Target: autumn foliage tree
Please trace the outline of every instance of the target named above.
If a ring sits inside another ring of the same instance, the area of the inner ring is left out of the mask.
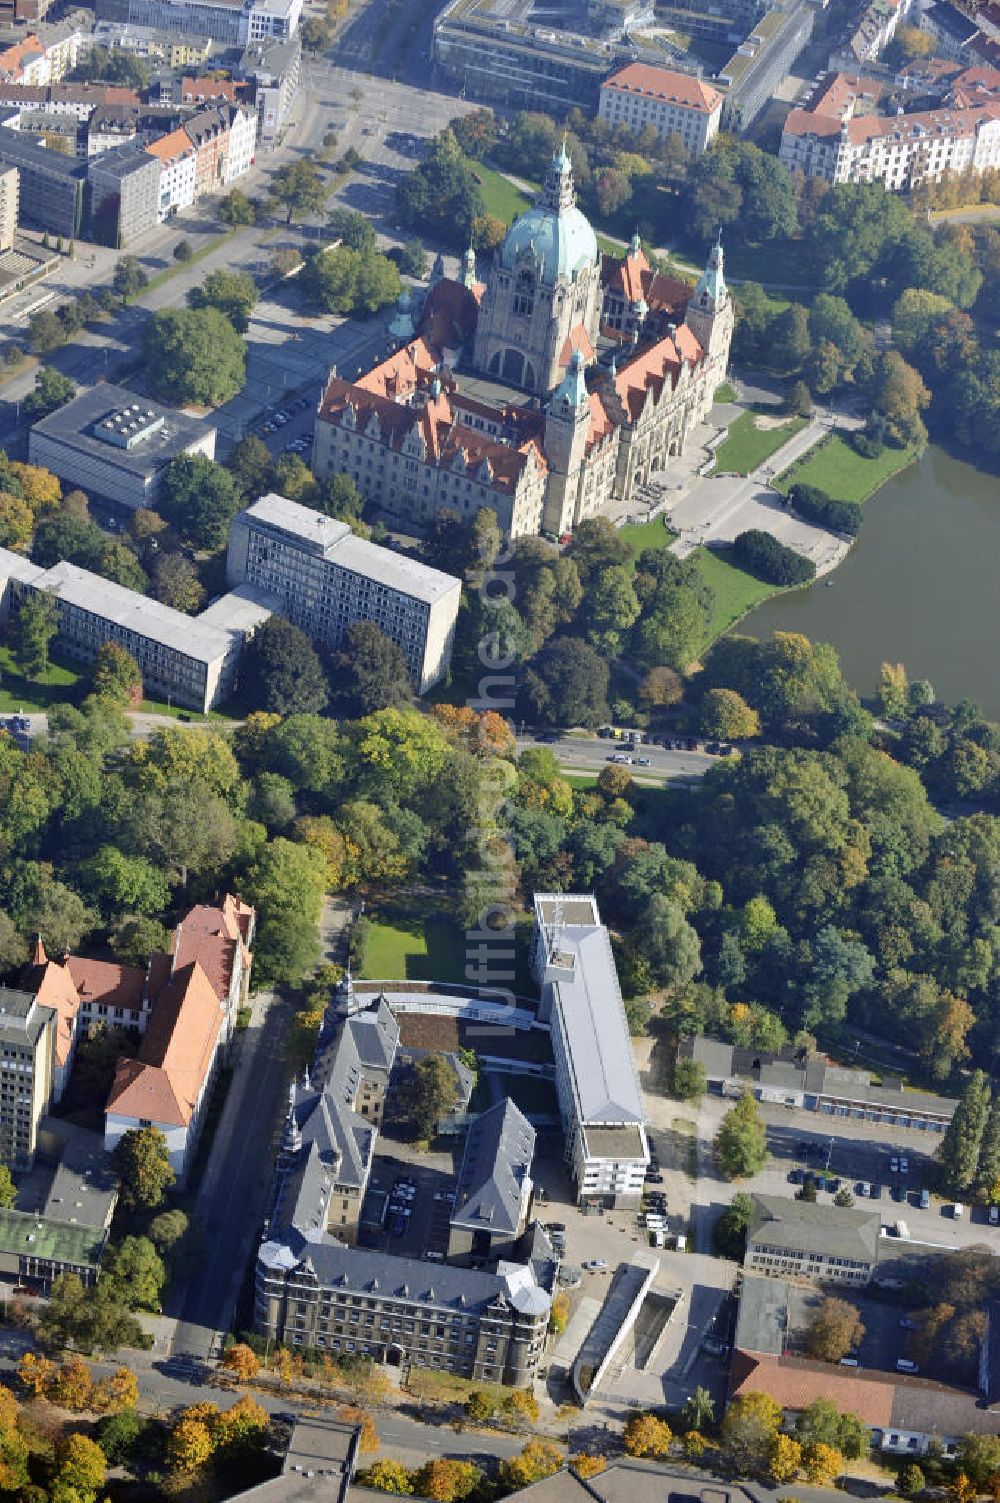
[[[768,1467],[771,1478],[776,1485],[790,1482],[798,1475],[802,1462],[802,1446],[794,1438],[784,1434],[777,1434],[771,1444]]]
[[[259,1371],[259,1361],[252,1349],[246,1343],[235,1343],[227,1349],[222,1360],[222,1368],[239,1382],[250,1382]]]
[[[139,1388],[137,1376],[129,1369],[123,1366],[118,1366],[113,1373],[95,1383],[92,1390],[91,1407],[98,1413],[110,1415],[136,1409],[139,1398]]]
[[[843,1471],[843,1455],[834,1447],[822,1442],[818,1442],[806,1448],[803,1454],[803,1468],[807,1481],[814,1486],[830,1486]]]
[[[470,1496],[482,1479],[481,1469],[471,1463],[449,1458],[442,1457],[430,1460],[416,1472],[414,1480],[415,1491],[422,1497],[437,1503],[459,1503]]]
[[[514,1491],[552,1475],[562,1467],[565,1458],[564,1453],[555,1442],[543,1437],[537,1437],[527,1442],[518,1456],[505,1459],[500,1463],[499,1472],[500,1481],[505,1488]]]
[[[586,1480],[598,1474],[604,1470],[607,1464],[605,1458],[588,1453],[582,1452],[570,1457],[570,1466],[580,1478]]]
[[[376,1461],[368,1468],[358,1473],[359,1485],[396,1495],[411,1495],[414,1491],[414,1474],[404,1464],[386,1456]]]
[[[636,1457],[662,1457],[668,1454],[673,1438],[672,1432],[668,1424],[650,1412],[633,1416],[626,1424],[623,1433],[623,1445],[627,1454]]]
[[[855,1307],[845,1300],[836,1298],[825,1298],[812,1314],[806,1338],[807,1353],[812,1357],[829,1362],[837,1362],[849,1352],[859,1346],[864,1337],[865,1328]]]

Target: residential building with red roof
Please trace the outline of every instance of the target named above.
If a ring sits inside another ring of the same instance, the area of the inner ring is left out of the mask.
[[[723,94],[697,76],[646,63],[633,62],[618,70],[601,84],[598,116],[610,126],[623,126],[635,134],[651,127],[660,139],[676,134],[690,155],[701,155],[718,133],[723,105]]]
[[[734,312],[725,279],[721,244],[714,247],[696,288],[654,271],[636,238],[621,258],[600,255],[593,229],[577,206],[571,164],[564,146],[553,157],[536,204],[512,223],[485,277],[479,278],[472,249],[465,254],[459,279],[434,278],[414,331],[391,353],[351,379],[332,371],[318,411],[311,466],[320,477],[347,472],[369,498],[390,512],[423,524],[445,507],[470,520],[480,508],[491,509],[505,537],[567,533],[582,520],[618,504],[681,451],[692,428],[704,419],[726,374]],[[409,288],[393,325],[414,330]]]
[[[832,184],[880,182],[891,191],[907,191],[924,182],[940,182],[946,175],[1000,167],[1000,74],[992,67],[959,68],[955,64],[934,74],[936,87],[945,86],[941,107],[909,113],[878,113],[879,104],[893,91],[890,82],[844,72],[835,75],[805,108],[791,109],[783,126],[779,158],[789,170],[821,178]]]
[[[78,1041],[96,1025],[121,1028],[134,1034],[136,1054],[120,1060],[106,1110],[105,1143],[109,1150],[128,1128],[153,1124],[166,1136],[176,1174],[182,1179],[195,1148],[208,1095],[222,1054],[234,1031],[239,1008],[247,1002],[256,919],[255,910],[236,895],[226,894],[219,903],[195,905],[175,928],[169,953],[151,955],[146,968],[73,955],[51,960],[40,935],[21,982],[26,993],[53,1015],[52,1101],[59,1101],[68,1082]]]

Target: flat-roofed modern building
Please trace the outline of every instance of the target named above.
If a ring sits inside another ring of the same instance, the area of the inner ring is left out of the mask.
[[[233,518],[229,542],[226,574],[231,587],[247,585],[271,599],[274,609],[328,648],[338,649],[348,626],[359,621],[373,622],[400,647],[416,691],[423,694],[446,673],[450,660],[461,590],[459,579],[355,536],[348,525],[271,492]]]
[[[608,931],[602,924],[595,898],[587,894],[536,894],[532,971],[541,988],[540,1020],[550,1023],[558,1096],[565,1139],[565,1155],[572,1172],[580,1201],[622,1207],[638,1206],[649,1157],[645,1128],[645,1109]]]
[[[295,34],[302,12],[303,0],[96,0],[97,20],[110,20],[162,31],[191,33],[208,37],[224,47],[236,47],[273,37],[287,37]]]
[[[105,642],[114,641],[127,649],[138,662],[145,688],[155,695],[205,713],[234,691],[242,648],[259,625],[272,613],[269,607],[236,594],[223,597],[196,619],[63,560],[48,571],[9,551],[0,548],[0,618],[10,616],[29,592],[42,591],[56,599],[58,607],[58,648],[68,656],[89,664]]]
[[[0,1160],[14,1168],[30,1168],[36,1151],[39,1120],[47,1110],[52,1099],[57,1018],[56,1010],[41,1004],[30,992],[0,986]]]
[[[86,164],[77,161],[75,156],[41,146],[18,131],[0,125],[0,167],[16,167],[19,175],[19,219],[41,229],[69,238],[75,238],[82,233],[84,223]]]
[[[18,220],[19,184],[19,175],[16,166],[0,167],[0,253],[12,250]]]
[[[216,427],[184,412],[164,407],[127,389],[105,384],[88,389],[32,426],[29,435],[29,461],[52,471],[63,483],[83,489],[89,496],[110,500],[128,508],[155,508],[163,473],[174,458],[184,454],[215,457]],[[159,184],[159,164],[147,156],[157,188]]]

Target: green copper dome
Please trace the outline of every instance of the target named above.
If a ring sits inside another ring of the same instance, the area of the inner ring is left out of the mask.
[[[560,277],[571,278],[586,267],[596,265],[598,258],[596,235],[585,215],[576,207],[570,160],[564,143],[550,161],[545,182],[536,205],[517,218],[509,229],[501,246],[499,256],[501,266],[510,271],[524,253],[532,250],[541,267],[541,281],[551,287]]]

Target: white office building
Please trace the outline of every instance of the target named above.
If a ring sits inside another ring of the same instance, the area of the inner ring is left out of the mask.
[[[626,1208],[639,1205],[649,1158],[645,1127],[645,1109],[608,931],[603,924],[593,895],[551,893],[534,895],[535,929],[531,970],[541,989],[540,1021],[550,1023],[558,1098],[565,1140],[565,1156],[574,1178],[579,1202]]]
[[[231,587],[246,585],[273,603],[273,608],[327,648],[338,649],[348,626],[360,621],[372,622],[400,647],[416,691],[423,694],[446,673],[450,660],[461,590],[460,580],[355,536],[347,525],[271,492],[237,515],[231,527],[226,574]]]

